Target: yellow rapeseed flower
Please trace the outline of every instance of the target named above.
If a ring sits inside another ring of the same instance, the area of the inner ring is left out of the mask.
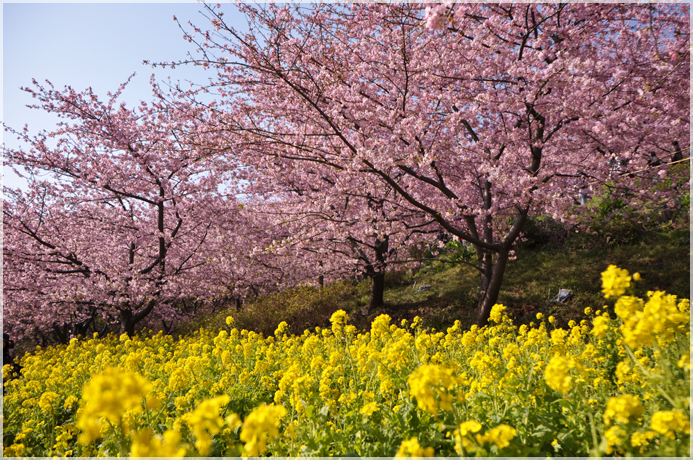
[[[604,316],[598,316],[594,318],[593,323],[592,334],[596,337],[602,338],[605,337],[607,330],[608,332],[609,326],[608,327],[609,320]]]
[[[625,424],[632,420],[633,418],[641,415],[645,410],[640,401],[636,396],[627,394],[616,397],[612,397],[608,400],[606,409],[603,415],[605,425],[610,425],[613,419],[614,420],[619,423]]]
[[[450,411],[452,408],[452,396],[446,392],[456,385],[462,383],[462,378],[453,376],[453,370],[449,368],[433,364],[428,364],[418,367],[408,378],[409,389],[411,397],[415,397],[419,408],[425,410],[434,415],[437,415],[439,408]]]
[[[610,265],[601,275],[602,279],[602,291],[604,294],[605,298],[622,296],[631,285],[630,283],[631,279],[627,270],[621,269],[614,265]]]
[[[638,297],[632,296],[622,296],[618,298],[615,304],[614,309],[615,314],[620,318],[625,320],[633,316],[638,312],[642,310],[644,306],[644,301]]]
[[[359,413],[369,416],[373,414],[375,412],[380,410],[378,406],[377,402],[370,402],[366,404],[360,409]]]
[[[686,415],[679,411],[660,411],[652,415],[650,426],[653,430],[673,440],[676,439],[674,432],[682,432],[686,434],[690,434],[690,421]]]
[[[607,442],[606,453],[610,455],[615,451],[614,447],[620,446],[626,438],[627,434],[625,430],[618,426],[613,426],[607,430],[604,434]]]
[[[332,332],[337,336],[341,336],[345,325],[349,318],[349,317],[345,311],[340,309],[333,313],[330,319],[332,326]]]
[[[373,337],[384,336],[388,335],[390,332],[390,325],[391,317],[386,314],[381,314],[372,321],[371,328],[371,334]]]
[[[188,383],[188,376],[183,368],[178,368],[173,371],[169,380],[169,384],[168,386],[171,391],[175,391],[186,387]]]
[[[168,430],[162,435],[154,435],[151,429],[147,428],[134,434],[131,449],[131,457],[184,457],[186,452],[185,448],[179,446],[181,435],[176,431],[172,430]]]
[[[690,371],[690,348],[677,362],[677,366],[687,371]]]
[[[477,433],[476,438],[479,444],[492,443],[496,445],[499,450],[509,445],[511,440],[516,436],[517,430],[505,424],[501,424],[482,435]]]
[[[228,425],[230,429],[234,430],[242,425],[242,422],[240,418],[237,413],[232,413],[232,414],[226,417],[225,421],[227,425]]]
[[[241,429],[240,438],[245,444],[243,448],[243,457],[259,456],[263,454],[267,451],[267,441],[280,435],[278,429],[281,423],[281,419],[286,415],[286,409],[282,406],[264,404],[252,410],[245,420]]]
[[[312,329],[300,336],[289,335],[288,325],[282,325],[279,337],[227,327],[197,331],[178,340],[164,334],[77,340],[68,345],[39,349],[21,359],[22,377],[6,382],[3,426],[14,437],[4,447],[6,455],[96,456],[100,454],[163,455],[222,455],[243,447],[242,455],[307,455],[351,450],[352,421],[372,426],[402,416],[406,424],[395,428],[404,455],[428,454],[420,444],[415,446],[410,437],[428,441],[437,430],[446,442],[432,444],[443,455],[461,455],[518,454],[510,426],[495,426],[502,421],[513,427],[518,417],[496,418],[503,412],[480,393],[513,405],[525,404],[541,418],[551,409],[556,394],[568,392],[572,409],[557,410],[559,428],[575,422],[575,416],[597,411],[600,453],[648,455],[661,454],[687,453],[688,410],[661,406],[659,384],[685,408],[687,394],[672,378],[688,379],[690,354],[687,350],[690,302],[660,293],[651,293],[644,300],[625,292],[615,299],[616,319],[609,319],[610,307],[601,308],[605,316],[586,311],[587,319],[570,321],[566,330],[555,328],[541,314],[538,326],[514,326],[499,306],[494,309],[489,326],[465,330],[457,323],[444,332],[424,331],[417,319],[415,328],[380,316],[372,331],[358,331],[341,312],[333,315],[333,328]],[[237,414],[222,411],[224,406],[202,402],[228,392],[237,401],[256,401],[275,396],[274,403],[284,405],[273,424],[247,417],[245,425]],[[86,383],[109,366],[137,369],[151,384],[151,391],[138,390],[133,403],[126,403],[132,392],[116,390],[133,374],[122,370],[99,388],[98,405],[79,398]],[[581,431],[578,443],[545,440],[545,448],[568,455],[582,455],[586,444],[592,445],[589,431]],[[458,408],[480,417],[450,429],[441,412]],[[415,398],[427,421],[419,428],[410,427],[407,414]],[[308,440],[311,423],[326,435]],[[543,442],[529,435],[522,438],[528,447]],[[363,452],[372,452],[382,448],[382,441],[376,441]],[[161,410],[152,409],[162,400]]]
[[[489,320],[494,322],[497,323],[501,323],[503,317],[506,310],[505,306],[501,304],[495,304],[492,308],[489,318]]]
[[[84,388],[82,398],[85,402],[85,407],[78,419],[77,426],[83,431],[79,438],[79,443],[86,444],[100,437],[101,425],[100,419],[104,417],[114,425],[119,425],[123,414],[127,411],[140,411],[142,399],[150,393],[152,386],[147,380],[140,376],[116,368],[110,367],[100,374],[94,376]]]
[[[71,395],[66,398],[63,406],[64,410],[68,411],[72,410],[72,408],[76,402],[77,403],[79,399],[73,395]]]
[[[649,441],[657,436],[657,433],[653,431],[648,430],[643,432],[637,432],[632,434],[630,440],[632,447],[638,447],[645,446],[649,445]]]
[[[277,328],[274,333],[275,336],[278,337],[284,334],[285,334],[288,329],[288,324],[284,321],[283,321],[278,324]]]
[[[41,395],[39,401],[39,405],[41,409],[45,412],[50,414],[53,409],[53,404],[55,400],[59,398],[58,394],[54,392],[46,392]]]
[[[676,296],[668,295],[660,291],[648,293],[649,300],[643,304],[641,300],[629,302],[628,306],[622,305],[620,311],[619,316],[623,322],[621,329],[624,341],[628,346],[634,349],[651,345],[655,340],[662,341],[669,340],[677,330],[687,329],[690,317],[688,313],[680,311]]]
[[[396,457],[434,457],[434,451],[433,447],[422,448],[419,443],[416,437],[413,437],[408,440],[403,440],[395,456]]]
[[[572,360],[562,355],[556,354],[551,359],[545,369],[545,380],[549,387],[556,391],[560,391],[565,394],[569,392],[573,385],[572,377],[569,374],[570,369],[574,367]]]
[[[462,454],[466,452],[470,452],[474,450],[476,446],[471,440],[471,435],[480,431],[482,427],[481,423],[471,420],[462,423],[453,433],[455,441],[455,449],[457,453]]]
[[[230,395],[223,395],[206,400],[199,404],[197,408],[191,413],[184,414],[182,419],[191,429],[196,439],[195,446],[200,454],[204,456],[208,455],[211,444],[211,436],[219,433],[223,427],[224,421],[219,414],[221,408],[230,402]]]
[[[25,451],[25,445],[20,443],[14,443],[8,447],[5,447],[2,454],[6,457],[19,457],[24,455]]]
[[[464,436],[471,433],[476,433],[480,431],[482,427],[480,423],[476,421],[471,420],[462,423],[459,427],[459,435]]]

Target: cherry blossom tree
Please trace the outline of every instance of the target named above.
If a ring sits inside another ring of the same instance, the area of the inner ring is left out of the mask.
[[[395,192],[398,206],[434,220],[441,229],[474,245],[480,279],[476,322],[483,325],[498,297],[509,255],[528,217],[543,212],[565,220],[585,180],[642,193],[651,190],[656,172],[645,168],[650,153],[677,142],[685,149],[689,144],[690,26],[687,4],[485,4],[448,2],[442,5],[322,4],[306,8],[299,5],[239,6],[249,20],[249,32],[239,32],[225,23],[220,5],[205,7],[212,26],[207,30],[194,26],[187,39],[198,43],[200,55],[184,61],[217,70],[216,81],[202,89],[215,94],[217,145],[233,145],[236,152],[243,153],[243,163],[268,172],[267,183],[303,176],[305,168],[363,177],[355,186],[371,181],[379,191],[376,200]],[[609,163],[614,157],[622,167],[616,175]],[[261,167],[269,162],[281,163],[281,170]]]
[[[116,103],[124,85],[104,103],[89,89],[80,93],[69,87],[61,91],[36,84],[28,90],[40,103],[33,107],[57,114],[62,120],[54,131],[30,136],[28,129],[13,131],[28,147],[3,150],[6,164],[27,169],[28,191],[5,189],[3,262],[5,323],[16,335],[53,332],[63,341],[69,333],[83,333],[97,315],[117,322],[121,333],[133,334],[136,325],[153,314],[169,325],[180,316],[174,302],[189,297],[207,299],[228,294],[230,286],[207,274],[224,263],[218,252],[223,227],[240,221],[229,166],[231,156],[210,150],[202,111],[183,103],[167,101],[164,94],[154,85],[155,102],[130,109]],[[225,239],[225,254],[229,257],[239,249]],[[227,197],[220,192],[226,187]]]

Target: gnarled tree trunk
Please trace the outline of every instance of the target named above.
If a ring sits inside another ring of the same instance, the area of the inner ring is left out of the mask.
[[[370,277],[370,285],[369,302],[367,307],[367,311],[371,311],[376,308],[382,307],[384,304],[384,285],[385,275],[383,272],[379,272]]]
[[[480,275],[479,295],[475,317],[475,324],[481,327],[487,324],[492,307],[497,303],[502,282],[509,256],[509,249],[504,249],[496,253],[492,258],[490,253],[488,258],[490,261]]]
[[[123,308],[118,310],[119,326],[119,334],[126,334],[132,338],[135,334],[135,328],[136,324],[148,315],[153,309],[156,304],[156,300],[150,300],[142,309],[134,313],[132,309],[128,308]]]
[[[384,306],[385,265],[389,247],[389,239],[386,234],[383,238],[377,238],[374,245],[370,247],[375,251],[375,262],[368,263],[364,269],[364,273],[370,280],[369,304],[362,310],[362,314],[367,315],[371,310]],[[360,251],[362,260],[368,260],[364,253]]]

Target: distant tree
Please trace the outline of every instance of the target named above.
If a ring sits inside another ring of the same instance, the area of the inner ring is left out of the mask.
[[[201,90],[214,93],[218,145],[233,146],[244,164],[259,168],[271,161],[282,165],[281,170],[268,168],[267,183],[301,177],[307,168],[346,175],[359,174],[379,187],[377,200],[396,192],[398,206],[409,209],[409,215],[425,214],[447,232],[474,245],[480,278],[476,323],[483,325],[498,298],[508,258],[528,216],[544,212],[564,220],[585,180],[642,193],[650,191],[656,172],[647,169],[645,152],[675,141],[689,144],[690,32],[688,4],[449,4],[439,5],[384,4],[239,6],[249,20],[249,32],[239,32],[225,23],[220,6],[205,7],[212,26],[208,31],[195,26],[187,38],[199,44],[201,55],[185,61],[217,70],[217,78]],[[608,162],[613,153],[619,157],[621,171],[614,175]]]

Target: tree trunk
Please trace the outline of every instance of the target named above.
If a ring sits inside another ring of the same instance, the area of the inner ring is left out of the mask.
[[[475,245],[475,249],[480,262],[479,267],[481,271],[479,289],[479,294],[475,322],[480,327],[486,326],[492,308],[497,302],[511,248],[517,238],[526,221],[528,208],[519,209],[508,232],[500,243],[500,249],[492,250]],[[493,242],[492,221],[490,215],[486,215],[483,233],[483,240],[488,243]],[[491,184],[486,180],[484,192],[484,201],[486,210],[491,208]],[[479,238],[473,218],[468,218],[467,222],[471,233],[474,237]],[[535,160],[532,167],[534,172],[539,167]]]
[[[382,307],[384,304],[384,288],[385,274],[381,272],[373,274],[375,275],[371,277],[370,290],[369,303],[367,307],[368,311],[371,311],[376,308]]]
[[[130,337],[134,337],[134,328],[135,324],[132,319],[132,311],[128,309],[124,309],[119,311],[119,321],[120,325],[119,332],[121,335],[126,334]]]
[[[69,341],[69,327],[64,324],[61,325],[53,324],[53,331],[55,336],[60,344],[67,344]]]
[[[141,310],[133,314],[133,310],[126,308],[120,309],[119,312],[120,334],[126,334],[130,337],[133,337],[135,332],[135,325],[149,314],[153,309],[156,304],[156,300],[150,300]]]
[[[367,315],[371,310],[384,306],[384,297],[385,267],[389,244],[389,236],[385,235],[382,239],[376,239],[375,243],[373,247],[375,254],[376,263],[367,265],[364,272],[371,279],[369,302],[367,306],[362,310],[362,314]]]
[[[493,271],[493,253],[489,250],[481,248],[477,248],[477,252],[480,262],[479,266],[480,268],[480,275],[478,293],[477,304],[481,305],[487,294]]]
[[[475,319],[475,324],[480,327],[486,326],[492,308],[497,302],[509,255],[509,249],[503,249],[496,254],[494,259],[489,252],[488,259],[482,266],[482,273],[480,279],[478,304]]]

